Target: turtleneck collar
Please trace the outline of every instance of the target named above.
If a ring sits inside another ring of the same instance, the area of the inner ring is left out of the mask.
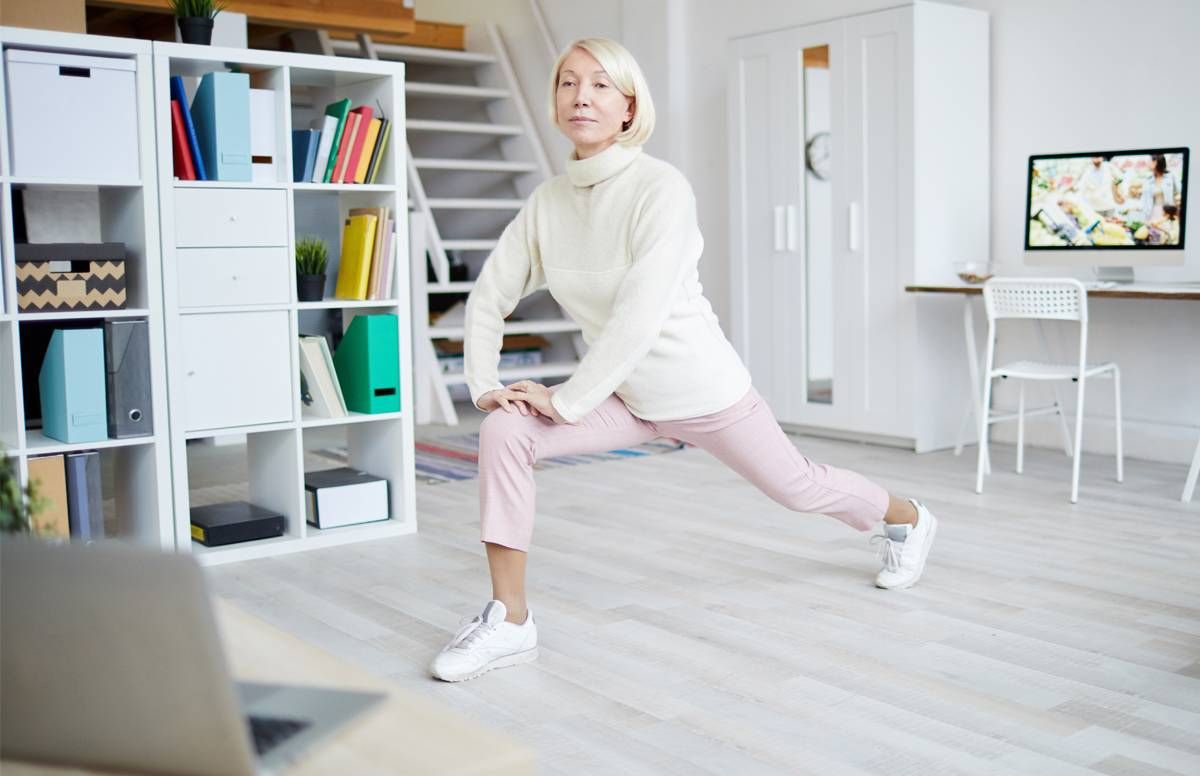
[[[572,184],[578,187],[588,187],[593,186],[625,169],[643,151],[641,146],[627,146],[618,142],[613,144],[604,150],[586,159],[578,159],[573,149],[566,162],[566,172]]]

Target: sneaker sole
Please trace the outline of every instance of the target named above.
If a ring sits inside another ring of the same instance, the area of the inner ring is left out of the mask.
[[[448,682],[459,682],[474,679],[494,669],[524,664],[534,661],[538,656],[538,647],[495,659],[474,672],[460,676],[450,677],[432,674],[435,678]]]
[[[921,559],[913,578],[905,582],[893,585],[881,585],[877,580],[875,586],[880,589],[897,590],[907,589],[915,585],[923,574],[927,559],[936,535],[937,525],[937,521],[934,517],[925,546],[925,551]]]

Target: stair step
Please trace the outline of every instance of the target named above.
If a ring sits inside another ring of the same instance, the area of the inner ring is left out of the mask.
[[[458,66],[472,66],[496,63],[497,58],[490,54],[392,44],[375,42],[374,47],[378,55],[382,59],[397,61]],[[335,54],[361,55],[361,48],[357,41],[333,39],[331,43]]]
[[[425,97],[487,100],[508,99],[511,95],[508,89],[425,82],[416,82],[410,81],[405,84],[405,94]]]
[[[474,287],[476,281],[457,281],[442,284],[438,283],[428,283],[426,287],[426,291],[431,294],[469,293]]]
[[[454,198],[450,199],[426,199],[429,209],[455,209],[472,210],[505,209],[518,210],[526,204],[524,199],[509,199],[493,198],[487,199]]]
[[[526,378],[564,377],[573,374],[579,363],[577,360],[568,362],[554,362],[508,368],[499,370],[499,379],[502,381]],[[443,374],[442,379],[447,384],[462,384],[466,382],[465,374]]]
[[[495,239],[463,239],[461,240],[442,240],[443,249],[452,250],[493,250],[499,242]]]
[[[505,334],[523,334],[569,332],[582,330],[578,323],[564,319],[512,321],[505,322],[503,330]],[[428,328],[429,337],[433,339],[462,339],[466,333],[464,327],[435,327]]]
[[[408,119],[405,124],[408,131],[451,132],[513,136],[525,134],[523,128],[517,125],[490,124],[479,122],[466,122],[420,119]]]
[[[413,158],[414,165],[419,169],[453,170],[487,172],[510,172],[514,173],[537,172],[537,164],[531,162],[499,160],[471,159]]]

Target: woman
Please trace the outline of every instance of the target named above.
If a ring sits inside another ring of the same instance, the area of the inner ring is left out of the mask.
[[[1152,195],[1152,206],[1149,220],[1154,222],[1163,220],[1166,215],[1166,207],[1178,208],[1181,204],[1182,192],[1178,179],[1169,171],[1167,161],[1162,153],[1153,156],[1153,166],[1152,177],[1149,182],[1150,191]]]
[[[559,57],[552,72],[549,118],[575,145],[565,173],[541,184],[506,230],[482,269],[466,306],[465,372],[476,407],[489,413],[481,425],[479,458],[482,531],[492,579],[492,601],[454,636],[433,662],[432,675],[447,681],[467,680],[494,668],[532,661],[537,655],[536,624],[526,605],[524,579],[534,515],[533,463],[541,458],[634,446],[660,436],[682,439],[708,451],[780,503],[794,510],[828,514],[864,532],[884,521],[882,568],[875,583],[884,588],[910,587],[920,576],[937,527],[934,516],[920,503],[896,498],[858,474],[811,462],[796,450],[750,383],[750,375],[725,336],[701,288],[697,268],[702,248],[692,188],[676,168],[641,152],[654,127],[654,107],[640,67],[622,46],[605,38],[573,41]],[[581,327],[590,348],[569,380],[552,388],[526,380],[505,388],[497,378],[503,321],[520,299],[543,285]]]

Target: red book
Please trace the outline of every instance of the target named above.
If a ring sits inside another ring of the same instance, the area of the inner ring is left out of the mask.
[[[363,150],[365,138],[373,116],[373,109],[367,106],[361,106],[349,112],[359,115],[358,131],[353,139],[353,144],[347,164],[343,175],[342,182],[349,183],[355,183],[355,176]]]
[[[331,179],[331,183],[341,183],[344,176],[349,156],[356,138],[359,125],[360,114],[351,111],[347,116],[346,125],[343,132],[342,141],[338,150],[333,175]]]
[[[171,100],[171,117],[174,174],[181,180],[196,180],[196,174],[191,154],[183,119],[181,106],[178,100]]]

